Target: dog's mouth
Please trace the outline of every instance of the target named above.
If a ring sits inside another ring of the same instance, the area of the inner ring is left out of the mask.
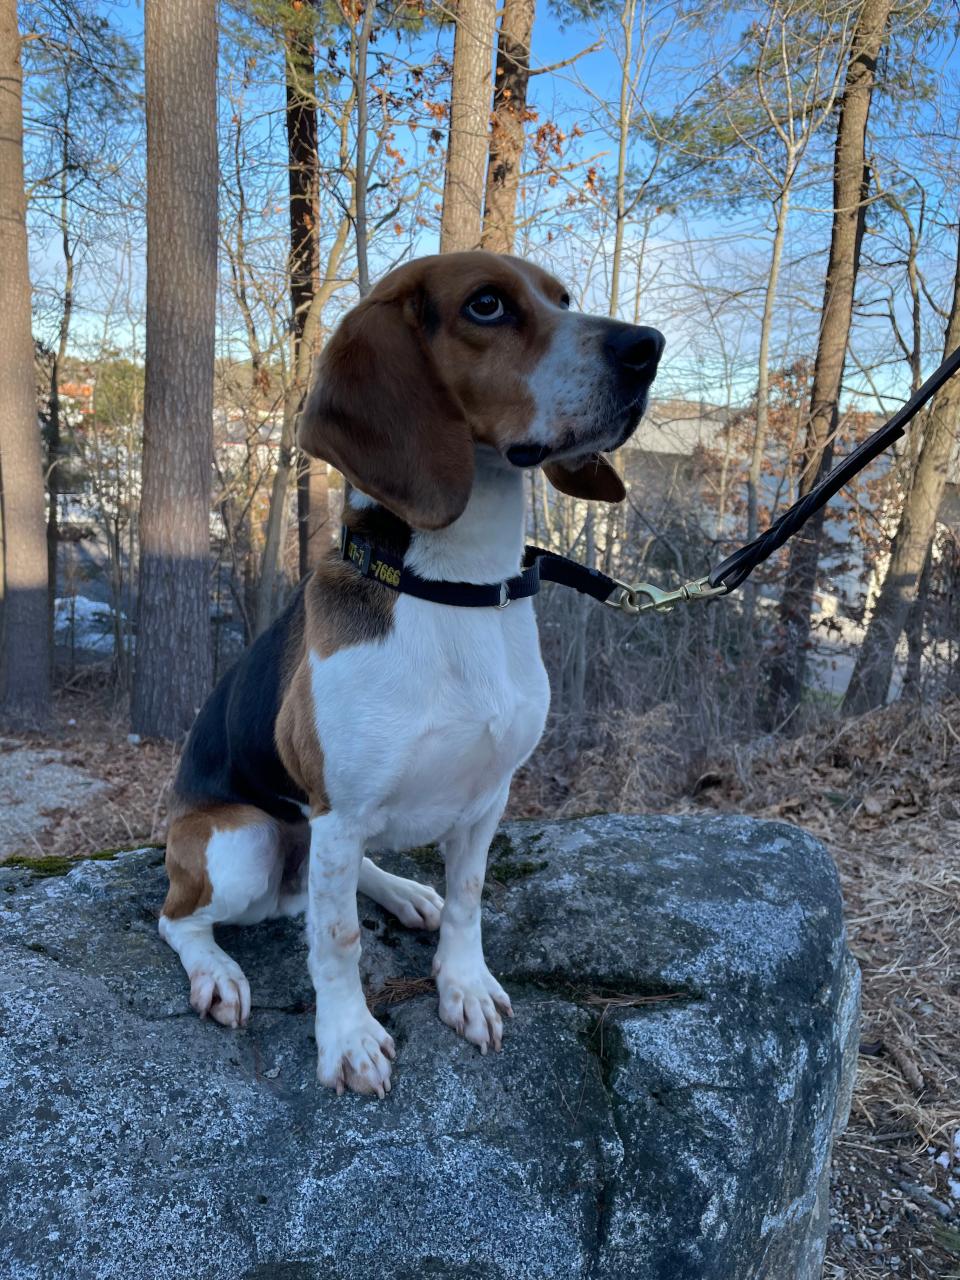
[[[550,446],[530,444],[518,444],[507,449],[506,456],[510,463],[519,468],[530,468],[541,464],[548,459],[554,451]]]
[[[588,438],[571,431],[551,446],[536,442],[523,442],[510,446],[506,451],[506,458],[516,468],[527,469],[541,465],[548,461],[561,460],[566,461],[596,453],[605,453],[614,451],[622,446],[634,432],[647,406],[649,386],[627,404],[618,405],[614,420]]]

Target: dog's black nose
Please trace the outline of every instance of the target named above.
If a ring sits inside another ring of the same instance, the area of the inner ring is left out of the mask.
[[[665,346],[665,337],[657,330],[650,327],[617,324],[612,326],[604,342],[605,349],[617,367],[627,370],[634,374],[653,378]]]

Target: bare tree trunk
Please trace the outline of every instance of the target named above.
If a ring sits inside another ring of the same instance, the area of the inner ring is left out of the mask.
[[[762,316],[758,365],[758,382],[756,420],[747,485],[748,508],[747,513],[747,540],[752,541],[759,533],[759,491],[762,474],[762,464],[767,441],[769,413],[769,351],[777,292],[791,196],[791,185],[788,179],[776,202],[775,232]]]
[[[456,22],[448,147],[441,221],[440,250],[446,252],[475,249],[480,245],[492,93],[492,62],[497,0],[459,0],[456,10]]]
[[[318,138],[313,26],[314,0],[304,10],[310,21],[287,30],[285,40],[286,94],[286,121],[289,163],[290,279],[292,318],[293,370],[297,369],[307,315],[317,286],[318,268],[317,228],[318,210]],[[327,514],[322,505],[326,492],[326,468],[323,462],[299,454],[297,474],[298,537],[300,577],[313,570],[325,547],[317,532],[326,522]],[[295,421],[305,387],[300,386],[293,415]]]
[[[59,226],[65,270],[64,296],[57,346],[50,374],[49,414],[47,427],[48,455],[47,477],[48,507],[46,536],[47,544],[49,594],[48,615],[51,646],[53,642],[55,600],[57,589],[58,552],[59,548],[58,497],[60,490],[60,465],[62,449],[61,412],[59,394],[59,380],[66,354],[73,308],[74,268],[74,255],[68,220],[69,140],[68,126],[71,99],[68,79],[65,88],[65,114],[61,161]]]
[[[2,493],[4,597],[1,714],[15,724],[42,724],[50,712],[50,681],[48,627],[48,584],[41,443],[36,400],[23,162],[22,81],[16,0],[0,0],[0,469],[3,485]]]
[[[355,88],[357,107],[357,140],[354,191],[356,211],[355,222],[358,275],[358,288],[361,299],[367,296],[371,288],[369,274],[368,255],[367,194],[368,177],[367,168],[368,93],[367,74],[367,59],[371,35],[376,15],[376,0],[366,0],[366,7],[357,44]]]
[[[5,589],[6,585],[4,568],[5,562],[5,547],[3,501],[2,457],[2,428],[0,428],[0,698],[3,694],[5,661],[4,652],[4,611]]]
[[[147,292],[143,472],[140,529],[141,552],[136,666],[132,703],[132,724],[138,733],[175,739],[187,730],[210,688],[212,672],[209,591],[215,314],[217,286],[217,26],[214,0],[146,0],[145,39],[147,151]]]
[[[274,475],[262,563],[256,627],[258,635],[271,623],[276,605],[276,592],[280,561],[287,527],[287,494],[295,462],[295,437],[296,421],[310,369],[310,350],[317,340],[322,312],[337,286],[336,275],[346,247],[350,225],[349,216],[342,219],[328,257],[325,278],[313,296],[304,324],[304,335],[285,400],[278,464]],[[314,515],[327,513],[327,490],[324,486],[322,503],[319,499],[313,503]],[[324,464],[316,473],[326,482],[329,472]],[[329,542],[321,536],[322,546]]]
[[[567,690],[566,758],[568,763],[572,763],[578,755],[584,734],[586,702],[586,679],[588,664],[588,634],[592,604],[586,596],[581,596],[575,603],[574,626],[569,663]],[[585,545],[585,562],[591,569],[595,567],[596,550],[595,539],[595,519],[593,505],[587,504],[583,529]]]
[[[787,178],[776,202],[775,231],[762,317],[759,349],[756,420],[747,480],[747,542],[754,540],[759,533],[759,493],[762,476],[762,469],[769,429],[769,354],[776,299],[791,196],[792,157],[788,161]],[[744,609],[748,621],[752,622],[756,607],[756,584],[751,580],[745,584]],[[753,638],[752,627],[748,626],[748,634]]]
[[[329,524],[328,497],[329,488],[327,463],[300,452],[298,478],[298,537],[300,578],[312,571],[323,557],[328,548],[330,540],[323,535]],[[304,399],[303,388],[297,393],[297,403],[294,420],[298,417]]]
[[[609,315],[614,318],[618,314],[624,238],[627,214],[626,193],[626,184],[631,108],[631,73],[633,54],[634,25],[638,0],[625,0],[620,20],[624,38],[624,54],[621,74],[618,116],[618,150],[615,189],[615,222],[609,305]]]
[[[505,0],[499,31],[483,226],[480,246],[496,253],[511,253],[514,247],[520,166],[525,140],[524,121],[530,72],[530,45],[534,20],[536,0]]]
[[[834,162],[834,210],[831,242],[799,493],[800,498],[810,491],[831,465],[834,439],[839,419],[839,397],[851,323],[869,183],[869,172],[865,156],[866,132],[877,62],[885,38],[892,0],[864,0],[854,32],[839,116]],[[793,540],[779,613],[783,647],[772,667],[767,711],[771,722],[781,721],[798,706],[802,694],[824,515],[821,510]]]
[[[278,575],[282,550],[287,528],[286,510],[287,496],[295,458],[295,416],[288,415],[285,404],[277,465],[273,478],[257,600],[256,631],[258,635],[269,626],[275,614]]]
[[[929,595],[933,561],[933,546],[932,541],[924,561],[915,597],[909,609],[904,629],[908,646],[908,657],[902,685],[901,698],[919,700],[922,693],[922,667],[924,632],[924,622]]]
[[[847,714],[857,714],[885,703],[895,660],[896,647],[917,592],[918,583],[934,536],[949,466],[960,431],[960,383],[954,378],[939,391],[928,413],[916,469],[905,499],[891,549],[889,565],[842,704]],[[944,341],[945,356],[960,346],[960,242],[958,238],[957,268],[951,312]]]

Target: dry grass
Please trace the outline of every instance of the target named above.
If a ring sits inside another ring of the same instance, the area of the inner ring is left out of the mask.
[[[668,806],[683,791],[690,774],[689,755],[679,742],[676,730],[677,708],[671,704],[661,704],[639,715],[621,707],[588,718],[578,738],[554,722],[544,743],[515,777],[506,817],[566,817],[597,811],[625,812],[638,811],[638,797],[645,812]]]

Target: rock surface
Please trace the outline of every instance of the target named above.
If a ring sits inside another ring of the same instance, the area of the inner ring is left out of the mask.
[[[334,1095],[315,1086],[310,988],[299,924],[288,921],[222,931],[220,938],[251,978],[255,1013],[247,1031],[226,1031],[191,1014],[180,964],[155,933],[164,876],[156,850],[78,865],[65,877],[0,869],[0,1274],[7,1280],[550,1280],[814,1280],[822,1269],[831,1140],[846,1119],[856,1054],[859,973],[844,944],[837,876],[823,846],[795,828],[740,819],[598,817],[565,823],[514,823],[497,836],[485,908],[487,958],[514,998],[502,1055],[482,1057],[438,1022],[431,993],[397,981],[429,975],[433,939],[401,929],[363,899],[365,977],[378,1013],[398,1042],[394,1089],[386,1103]],[[440,864],[430,850],[382,862],[439,884]]]

